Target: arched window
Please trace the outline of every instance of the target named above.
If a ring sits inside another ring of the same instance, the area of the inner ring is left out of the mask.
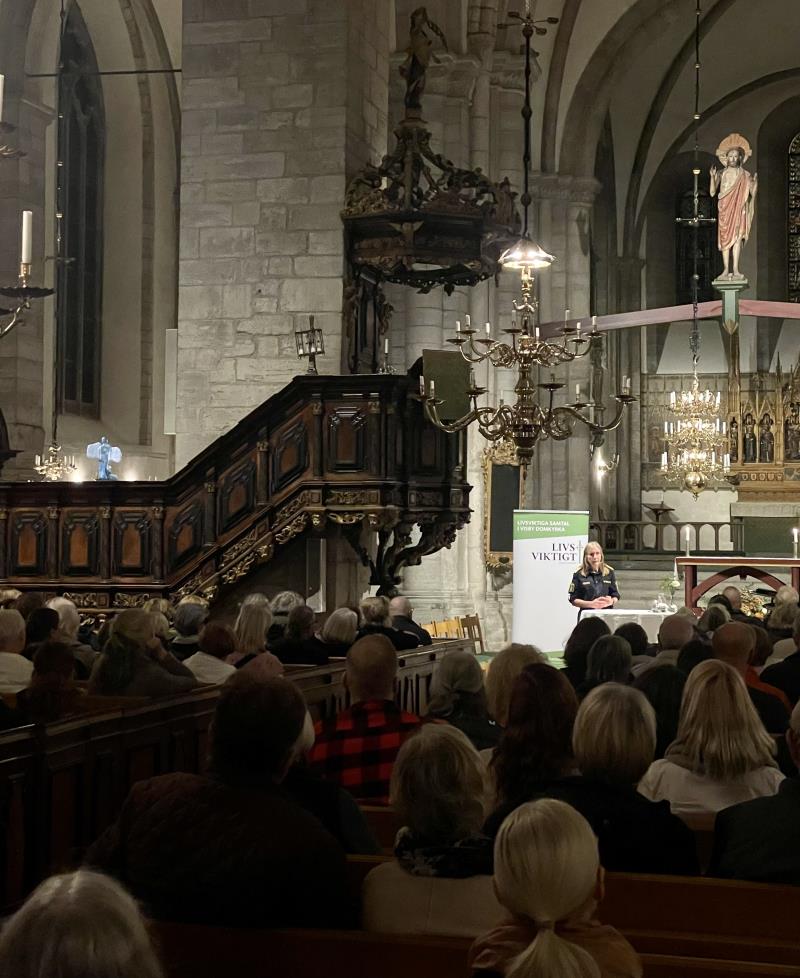
[[[688,190],[678,198],[676,209],[676,300],[678,304],[691,303],[693,299],[692,279],[693,271],[694,237],[697,233],[699,283],[698,301],[709,301],[716,297],[711,285],[717,271],[717,264],[721,265],[716,245],[716,223],[700,224],[697,230],[687,222],[693,217],[693,190]],[[707,190],[700,188],[698,196],[698,210],[701,218],[716,217],[715,200],[711,198]]]
[[[58,99],[58,148],[62,241],[60,254],[66,259],[58,268],[57,312],[58,332],[58,399],[60,411],[98,418],[100,409],[101,310],[103,265],[102,206],[105,133],[102,91],[93,45],[77,3],[70,5],[62,41]]]
[[[800,132],[790,141],[788,153],[788,219],[787,223],[788,237],[788,295],[789,301],[800,302]]]

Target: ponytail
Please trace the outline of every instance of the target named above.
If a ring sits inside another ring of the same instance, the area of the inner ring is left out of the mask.
[[[505,978],[538,978],[538,976],[558,976],[558,978],[601,978],[600,968],[588,952],[582,948],[558,935],[552,926],[540,928],[533,942],[511,962]]]

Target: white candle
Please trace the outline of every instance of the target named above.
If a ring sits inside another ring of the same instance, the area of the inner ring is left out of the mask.
[[[3,105],[4,83],[4,76],[0,73],[0,121],[2,121],[3,115]]]
[[[389,351],[389,341],[388,337],[385,337],[384,342],[384,355],[388,355]]]
[[[628,376],[624,376],[623,381],[623,391],[626,395],[630,393],[630,379]]]
[[[540,341],[540,330],[538,326],[538,324],[535,328],[535,337],[536,341]]]
[[[596,331],[597,321],[597,316],[593,314],[592,319],[592,329]]]
[[[564,316],[565,324],[569,319],[570,313],[570,309],[565,309],[565,313]]]
[[[420,396],[425,397],[425,383],[424,376],[420,374],[419,383],[419,390]]]
[[[470,329],[470,315],[466,313],[465,320],[466,328]]]
[[[477,385],[476,384],[476,380],[475,376],[474,369],[470,369],[469,376],[469,383],[470,389],[475,389]]]
[[[22,213],[21,255],[21,264],[31,264],[32,248],[32,211],[25,209]]]
[[[431,398],[435,398],[435,381],[431,378],[430,385],[430,396]]]
[[[796,545],[800,541],[800,530],[797,528],[793,528],[792,532],[793,536],[793,540]]]
[[[663,452],[661,458],[661,466],[662,470],[666,470],[668,467],[668,459],[667,452]]]
[[[461,322],[460,320],[456,320],[456,324],[455,329],[458,334],[461,330]]]
[[[578,321],[577,324],[576,328],[576,332],[578,337],[580,336],[581,328],[581,321]]]
[[[491,326],[490,322],[486,321],[485,326],[486,335],[489,336],[491,332]]]
[[[667,435],[669,434],[669,424],[666,420],[664,423],[664,434]]]
[[[674,408],[676,404],[676,394],[674,390],[670,394],[670,408]]]
[[[581,397],[581,389],[580,384],[576,384],[575,389],[576,401],[580,401]]]
[[[685,551],[687,558],[690,554],[690,542],[691,528],[688,526],[686,526],[684,531],[685,539]]]

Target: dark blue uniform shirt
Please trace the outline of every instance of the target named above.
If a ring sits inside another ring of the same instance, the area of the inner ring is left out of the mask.
[[[572,604],[577,599],[591,601],[600,596],[620,597],[616,582],[614,569],[607,565],[603,565],[601,571],[584,573],[582,567],[573,574],[569,590],[569,600]]]

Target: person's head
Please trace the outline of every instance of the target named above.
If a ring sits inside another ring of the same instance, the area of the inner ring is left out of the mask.
[[[655,712],[656,722],[656,740],[655,755],[656,759],[662,758],[667,748],[673,742],[677,733],[682,697],[687,675],[676,666],[665,664],[648,669],[635,680],[634,687],[643,693]]]
[[[576,763],[583,776],[607,784],[626,786],[636,785],[653,761],[657,738],[656,717],[653,708],[642,693],[633,688],[615,683],[606,683],[590,691],[579,707],[575,721],[572,743]]]
[[[589,650],[597,639],[611,634],[610,628],[600,616],[588,616],[580,619],[572,631],[566,643],[564,651],[564,661],[570,681],[576,686],[583,682],[585,677]]]
[[[147,612],[150,616],[155,636],[160,639],[163,645],[167,647],[171,638],[171,633],[169,621],[165,615],[158,611]]]
[[[741,610],[741,592],[737,587],[730,585],[723,589],[722,593],[728,600],[731,606],[732,612],[737,612]]]
[[[753,631],[755,642],[751,658],[751,665],[755,667],[763,667],[773,652],[773,642],[766,628],[755,625],[747,625]]]
[[[677,668],[687,676],[697,664],[707,660],[713,658],[713,652],[710,644],[706,641],[699,639],[692,639],[681,648],[676,663]]]
[[[506,727],[492,758],[491,765],[498,796],[504,802],[513,802],[528,798],[541,783],[561,777],[572,765],[572,732],[578,705],[576,694],[564,673],[545,663],[536,663],[524,668],[515,681],[511,696]]]
[[[199,638],[199,650],[221,660],[237,651],[237,642],[235,633],[230,627],[219,622],[211,621],[204,626]]]
[[[614,632],[614,636],[619,637],[627,641],[630,647],[632,656],[640,656],[648,654],[649,640],[647,634],[644,628],[636,622],[626,622],[619,626]]]
[[[268,597],[264,592],[252,592],[245,596],[242,601],[242,605],[252,604],[271,605],[270,599]]]
[[[390,600],[389,607],[389,613],[392,618],[397,617],[403,617],[411,619],[413,615],[413,608],[408,598],[403,596],[395,596]]]
[[[786,733],[786,739],[789,752],[792,760],[796,767],[800,770],[800,702],[794,708],[791,715],[789,727]]]
[[[106,876],[86,869],[50,877],[38,886],[18,911],[6,922],[0,935],[0,974],[22,978],[111,978],[163,978],[164,974],[152,945],[147,927],[135,901],[120,884]]]
[[[8,588],[4,589],[0,589],[0,609],[15,609],[17,600],[21,597],[22,592],[14,588]]]
[[[586,950],[560,936],[554,926],[577,912],[602,893],[602,870],[600,866],[597,838],[585,818],[568,804],[554,799],[541,799],[518,806],[502,823],[494,846],[494,883],[498,900],[513,916],[533,921],[537,928],[534,940],[514,961],[509,976],[527,978],[542,975],[570,978],[600,978],[600,968]]]
[[[120,637],[133,644],[143,649],[150,643],[155,636],[155,624],[151,615],[139,609],[128,609],[120,613],[114,620],[111,627],[111,637]]]
[[[470,705],[481,708],[481,712],[485,715],[487,711],[482,668],[473,653],[462,650],[453,650],[438,660],[434,668],[431,684],[428,711],[431,715],[445,717],[450,714],[459,702],[469,701]]]
[[[177,606],[178,608],[182,605],[197,605],[203,607],[208,611],[209,607],[209,601],[197,594],[191,594],[180,599]]]
[[[699,664],[691,672],[684,687],[677,737],[666,753],[667,760],[673,754],[683,756],[695,773],[720,781],[736,779],[759,767],[774,766],[775,744],[766,731],[750,699],[742,676],[727,663],[714,659]]]
[[[45,595],[40,592],[32,591],[30,592],[23,592],[16,601],[14,607],[23,617],[26,621],[34,609],[45,607],[46,603]]]
[[[57,641],[44,641],[40,645],[33,657],[33,677],[54,676],[66,681],[74,677],[75,660],[72,650],[67,644]]]
[[[93,678],[99,693],[107,695],[123,694],[145,660],[143,654],[155,637],[152,615],[139,609],[129,609],[122,612],[113,620],[108,638],[103,646],[101,659],[97,666],[97,671]]]
[[[262,652],[265,648],[267,633],[273,620],[272,613],[270,607],[264,604],[251,603],[242,605],[236,620],[234,628],[240,652],[245,655]]]
[[[712,640],[712,650],[715,658],[727,663],[741,673],[745,673],[755,646],[755,638],[752,627],[742,622],[729,622],[716,630]]]
[[[360,609],[365,626],[391,626],[391,619],[389,613],[389,600],[384,596],[376,596],[364,599],[360,605]]]
[[[70,640],[76,640],[80,626],[80,618],[75,604],[69,599],[62,597],[56,597],[47,602],[47,607],[51,608],[57,611],[59,616],[59,626],[60,630],[65,637]]]
[[[408,827],[412,833],[430,844],[450,845],[479,832],[485,817],[487,800],[485,767],[478,752],[463,732],[449,724],[425,724],[405,740],[398,753],[392,771],[390,791],[390,801],[398,817],[399,824]]]
[[[512,643],[493,656],[489,665],[485,683],[489,712],[499,726],[505,727],[507,723],[509,705],[514,684],[522,669],[529,665],[546,662],[543,655],[534,645]]]
[[[174,612],[172,605],[168,599],[164,598],[153,598],[146,600],[141,609],[150,613],[160,613],[166,618],[169,623],[172,619]]]
[[[334,644],[351,645],[355,639],[358,628],[358,615],[351,609],[344,607],[336,610],[329,615],[322,627],[320,634],[323,641]]]
[[[216,776],[229,783],[281,782],[294,758],[294,749],[304,727],[306,707],[302,696],[294,684],[283,678],[265,680],[239,671],[221,689],[211,729],[211,766]]]
[[[39,723],[48,723],[58,720],[75,711],[77,703],[81,696],[80,692],[72,681],[74,677],[75,660],[72,647],[60,641],[44,641],[38,647],[33,659],[33,672],[26,694],[25,709],[30,722]]]
[[[56,638],[59,631],[60,622],[58,613],[55,609],[44,607],[33,610],[25,623],[26,637],[26,645],[32,645]]]
[[[606,682],[627,683],[629,679],[632,665],[632,658],[630,644],[623,638],[615,634],[598,638],[590,649],[587,662],[586,684],[593,687]]]
[[[25,647],[26,637],[25,622],[20,613],[13,609],[0,609],[0,652],[11,653],[21,653]]]
[[[389,639],[382,635],[369,635],[358,640],[349,649],[346,656],[345,679],[353,703],[375,700],[393,700],[395,696],[394,685],[397,672],[397,653]]]
[[[291,610],[288,617],[285,632],[285,637],[292,640],[301,641],[307,640],[313,636],[316,622],[316,617],[313,609],[304,604],[296,607]]]
[[[174,611],[174,627],[180,637],[185,638],[192,638],[198,635],[208,617],[208,607],[192,603],[180,603]]]
[[[660,650],[679,649],[694,637],[694,623],[687,618],[677,614],[666,616],[660,625],[658,637],[658,642]]]
[[[768,624],[769,628],[773,630],[779,630],[792,629],[794,621],[798,614],[798,604],[790,601],[784,601],[776,603],[769,617]]]
[[[708,602],[708,607],[718,604],[722,605],[730,615],[733,613],[733,607],[727,596],[723,593],[718,593],[711,597]]]
[[[715,604],[708,607],[703,613],[697,624],[698,631],[704,635],[708,635],[727,623],[731,620],[730,615],[724,607],[720,604]]]
[[[296,607],[305,604],[304,598],[296,592],[287,590],[277,593],[270,602],[270,607],[273,622],[281,627],[285,627],[290,611]]]
[[[800,593],[793,587],[787,585],[783,585],[776,590],[774,598],[774,606],[777,607],[782,604],[791,604],[798,605],[800,602]]]
[[[597,541],[589,541],[584,548],[582,562],[582,569],[584,573],[597,572],[602,570],[604,563],[604,556],[602,548]]]

